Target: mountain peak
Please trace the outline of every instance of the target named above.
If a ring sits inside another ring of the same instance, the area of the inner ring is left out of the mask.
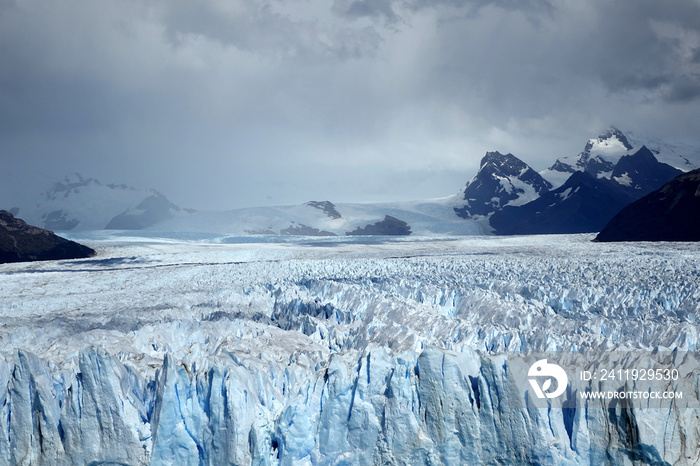
[[[596,138],[591,139],[588,141],[582,154],[608,156],[612,155],[614,156],[633,149],[633,147],[626,136],[614,126],[609,126],[606,131],[602,133]]]
[[[638,191],[634,197],[639,197],[660,188],[663,184],[679,175],[682,171],[671,166],[658,161],[653,153],[646,146],[642,146],[638,151],[633,154],[622,156],[611,173],[611,180],[615,181],[625,187]]]
[[[92,184],[100,186],[101,184],[99,181],[93,178],[84,178],[78,171],[65,176],[63,181],[58,181],[53,184],[50,189],[43,193],[45,200],[55,200],[60,193],[63,197],[67,197],[71,191],[79,192],[77,190],[82,187],[88,186]]]
[[[68,184],[86,184],[92,181],[99,183],[98,181],[92,178],[84,178],[79,172],[75,172],[69,174],[64,177],[64,182]]]
[[[490,152],[486,152],[485,156],[481,160],[480,165],[480,169],[483,169],[486,165],[490,164],[501,169],[508,167],[517,167],[521,169],[527,167],[527,165],[511,153],[503,154],[497,151]]]
[[[589,139],[586,144],[583,151],[575,157],[566,157],[556,160],[554,164],[548,169],[550,173],[554,172],[565,173],[573,173],[576,171],[585,171],[596,177],[608,177],[621,157],[625,156],[634,148],[622,131],[613,126],[610,126],[596,138]]]
[[[642,147],[634,154],[633,155],[640,158],[649,159],[654,158],[652,159],[657,160],[655,156],[650,149],[648,149],[646,145],[642,145]]]
[[[621,142],[626,149],[629,150],[633,149],[633,147],[630,143],[627,137],[618,129],[614,126],[610,125],[605,132],[598,136],[598,140],[606,140],[615,139]]]
[[[496,151],[488,153],[482,158],[480,168],[476,175],[464,188],[461,193],[466,205],[460,208],[454,208],[457,215],[466,218],[476,216],[486,216],[507,205],[518,205],[534,199],[551,188],[550,184],[524,162],[512,154],[504,154]]]

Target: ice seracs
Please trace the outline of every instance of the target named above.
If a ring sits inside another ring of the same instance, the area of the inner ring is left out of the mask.
[[[697,391],[700,363],[692,359],[700,338],[697,271],[700,255],[696,246],[683,243],[654,245],[591,243],[591,235],[543,237],[468,237],[460,239],[388,238],[357,244],[351,236],[336,239],[293,238],[279,243],[223,243],[224,238],[125,237],[102,232],[84,236],[102,255],[81,261],[4,264],[0,270],[0,441],[0,457],[10,464],[63,465],[81,464],[176,465],[269,464],[624,464],[692,464],[698,460]],[[633,355],[634,363],[666,348],[690,389],[684,393],[692,407],[645,408],[635,402],[623,403],[578,399],[574,386],[559,397],[561,405],[536,405],[526,366],[513,354],[542,350],[568,371],[577,357],[591,367],[612,367],[615,353]]]

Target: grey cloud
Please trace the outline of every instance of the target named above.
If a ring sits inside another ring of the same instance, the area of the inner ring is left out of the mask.
[[[178,0],[174,2],[164,2],[161,9],[162,19],[169,40],[177,46],[189,37],[200,36],[252,53],[278,58],[304,59],[312,62],[330,59],[349,59],[373,54],[379,44],[379,36],[376,31],[344,26],[330,27],[310,18],[292,18],[286,14],[276,11],[274,3],[264,2],[234,2],[230,3],[196,2]]]
[[[331,10],[337,15],[353,19],[364,18],[381,18],[390,23],[396,22],[399,18],[394,9],[395,0],[335,0]]]
[[[688,83],[696,80],[688,75],[688,62],[682,41],[677,38],[665,36],[658,31],[660,25],[670,29],[700,33],[700,4],[691,1],[667,2],[644,1],[640,2],[599,2],[595,17],[588,18],[589,22],[599,21],[597,29],[588,42],[581,42],[581,52],[592,73],[597,73],[605,85],[613,92],[642,91],[656,92],[661,97],[676,101],[683,96],[693,94],[680,90],[689,88]],[[667,92],[668,88],[677,90]]]
[[[290,44],[286,41],[294,32],[294,26],[290,20],[274,12],[267,3],[245,2],[218,3],[214,2],[194,2],[178,0],[171,2],[165,2],[161,4],[160,12],[167,36],[177,46],[189,35],[198,35],[245,50],[286,49]]]
[[[691,57],[691,62],[694,63],[700,63],[700,47],[693,49],[693,51]]]
[[[434,8],[443,6],[447,6],[459,8],[461,7],[480,8],[487,6],[492,6],[508,10],[529,9],[547,9],[551,7],[551,2],[548,0],[407,0],[402,3],[414,9],[427,8]]]
[[[676,80],[668,92],[667,96],[670,102],[677,103],[681,103],[692,102],[700,100],[700,75],[695,75]]]
[[[551,0],[379,0],[375,1],[369,0],[335,0],[333,10],[336,14],[353,19],[362,18],[381,18],[392,24],[400,20],[408,22],[410,14],[430,9],[437,10],[451,8],[450,14],[457,14],[460,10],[469,15],[477,15],[484,7],[493,7],[510,11],[543,12],[550,12],[552,8]]]
[[[83,0],[0,2],[0,157],[43,167],[59,176],[77,170],[105,181],[155,187],[181,204],[205,209],[208,202],[221,208],[272,202],[301,202],[313,197],[350,200],[414,198],[417,181],[430,169],[434,174],[435,196],[448,195],[471,176],[485,150],[510,151],[542,169],[554,157],[576,152],[593,131],[610,123],[662,137],[675,130],[678,136],[697,136],[700,48],[691,40],[699,31],[699,5],[689,0],[670,2],[636,0],[571,2],[567,0],[335,0],[310,0],[296,4],[279,1],[159,1],[105,0],[99,4]],[[450,172],[449,184],[437,179]]]

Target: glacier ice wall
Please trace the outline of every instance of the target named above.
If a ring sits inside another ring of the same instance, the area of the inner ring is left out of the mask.
[[[576,401],[576,392],[566,391],[563,408],[540,407],[508,355],[524,351],[557,351],[572,354],[603,354],[607,351],[670,349],[697,352],[700,253],[690,245],[597,245],[570,236],[554,240],[520,239],[322,247],[272,245],[267,247],[159,244],[142,246],[105,245],[107,259],[10,266],[0,271],[0,342],[0,464],[46,465],[99,464],[209,465],[268,464],[693,464],[700,462],[700,411],[696,408],[646,408],[603,400]],[[683,373],[695,391],[688,394],[698,400],[698,370]]]
[[[625,406],[607,406],[593,400],[581,409],[550,409],[528,406],[523,386],[508,379],[503,360],[466,351],[461,353],[430,347],[417,354],[409,352],[395,355],[380,346],[351,354],[331,357],[326,367],[316,371],[274,366],[263,374],[227,356],[207,358],[202,367],[190,367],[167,356],[152,378],[144,378],[104,351],[96,349],[80,352],[76,371],[55,372],[31,353],[17,351],[12,361],[2,365],[2,416],[0,420],[0,454],[7,464],[168,464],[177,465],[294,464],[688,464],[699,461],[697,410],[633,410]]]

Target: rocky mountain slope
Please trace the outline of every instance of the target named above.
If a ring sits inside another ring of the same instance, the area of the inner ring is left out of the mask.
[[[656,191],[627,206],[614,216],[596,237],[596,241],[700,241],[700,168],[679,176]]]
[[[553,186],[539,174],[522,161],[510,153],[504,155],[498,152],[488,152],[481,160],[479,171],[466,185],[460,192],[460,197],[464,200],[464,205],[454,209],[458,216],[465,218],[472,218],[476,216],[487,216],[508,205],[521,205],[533,200],[549,190]]]
[[[90,248],[55,235],[53,232],[26,224],[23,220],[15,218],[9,211],[0,210],[0,263],[34,261],[83,258],[93,256],[96,252]]]
[[[659,187],[682,172],[666,164],[658,162],[650,150],[643,146],[635,154],[621,156],[615,164],[608,163],[605,167],[605,176],[599,171],[602,164],[598,161],[591,164],[584,170],[575,170],[563,185],[522,206],[508,206],[494,213],[490,219],[490,224],[497,234],[539,234],[562,233],[581,233],[598,231],[622,208]]]

